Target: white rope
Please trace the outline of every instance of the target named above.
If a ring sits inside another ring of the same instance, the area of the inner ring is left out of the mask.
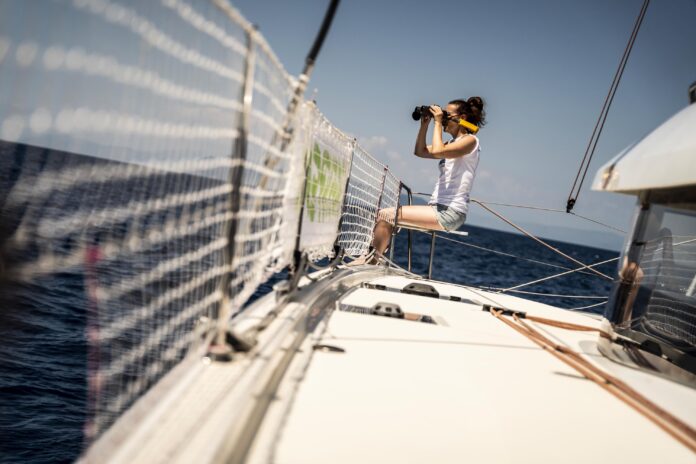
[[[535,210],[569,214],[566,210],[553,208],[534,206],[516,204],[493,202],[488,201],[476,200],[489,205],[493,205]],[[576,213],[570,211],[570,214],[579,218],[625,234],[628,233],[624,230],[616,227]],[[412,195],[429,197],[432,195],[420,192],[417,192]]]
[[[589,265],[584,265],[581,267],[575,269],[543,278],[517,285],[516,286],[504,289],[499,292],[500,293],[508,292],[522,287],[527,286],[548,280],[558,277],[570,274],[579,271],[583,269],[589,269],[604,264],[614,261],[618,261],[619,257],[617,257]]]
[[[576,263],[581,265],[583,269],[589,269],[596,274],[608,280],[613,280],[611,277],[593,268],[593,266],[588,266],[576,259],[566,254],[545,242],[503,216],[479,201],[472,199],[471,201],[478,204],[485,209],[497,217],[537,242],[546,247],[566,258]]]
[[[557,294],[537,292],[526,291],[520,290],[508,290],[509,292],[516,293],[532,295],[544,296],[549,297],[557,297],[577,299],[607,299],[607,296],[585,295],[575,295]],[[477,287],[485,290],[498,291],[504,290],[503,288],[495,287]]]
[[[606,304],[607,300],[603,301],[598,303],[579,307],[571,308],[566,309],[572,311],[587,309],[604,305]]]
[[[440,235],[438,235],[439,238],[461,244],[470,247],[487,251],[492,253],[510,257],[534,263],[565,270],[571,270],[571,268],[566,267],[532,259],[526,258],[516,255],[499,251],[476,245],[471,244],[458,240],[447,237]],[[578,271],[583,274],[592,275],[585,271]]]

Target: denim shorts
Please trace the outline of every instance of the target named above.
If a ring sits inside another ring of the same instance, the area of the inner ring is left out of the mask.
[[[447,231],[453,231],[458,229],[466,220],[466,214],[457,211],[445,205],[438,204],[436,205],[431,205],[436,215],[436,218],[439,224]]]

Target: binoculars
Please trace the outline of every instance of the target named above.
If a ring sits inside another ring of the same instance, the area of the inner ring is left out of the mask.
[[[416,106],[412,114],[412,118],[416,121],[420,120],[423,114],[424,115],[430,114],[429,106]],[[463,119],[456,118],[458,119],[458,124],[468,129],[472,134],[476,134],[479,130],[479,127]],[[443,110],[443,123],[452,118],[450,116],[447,111]]]

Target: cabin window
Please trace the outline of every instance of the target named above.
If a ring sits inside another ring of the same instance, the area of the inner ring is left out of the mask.
[[[662,356],[666,352],[659,347],[677,350],[682,360],[692,367],[696,356],[696,198],[694,193],[683,190],[674,190],[670,192],[651,193],[645,196],[636,219],[633,234],[619,261],[617,282],[606,314],[613,324],[616,331],[641,343],[650,342]]]

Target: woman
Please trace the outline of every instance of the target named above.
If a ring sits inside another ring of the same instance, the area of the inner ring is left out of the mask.
[[[398,224],[411,225],[434,230],[456,230],[465,222],[468,209],[469,197],[479,159],[480,145],[477,137],[464,126],[459,124],[459,120],[463,119],[479,127],[485,124],[484,101],[479,97],[472,97],[467,100],[453,100],[445,107],[450,118],[444,119],[442,109],[436,105],[430,106],[430,114],[422,114],[420,129],[417,136],[414,153],[418,157],[439,160],[439,177],[428,205],[403,206],[399,209]],[[373,246],[377,255],[384,254],[388,247],[393,229],[392,221],[385,220],[394,216],[394,210],[380,211],[379,220],[374,233]],[[434,122],[432,144],[426,146],[426,134],[431,118]],[[442,135],[443,131],[451,135],[453,139],[443,144]]]

